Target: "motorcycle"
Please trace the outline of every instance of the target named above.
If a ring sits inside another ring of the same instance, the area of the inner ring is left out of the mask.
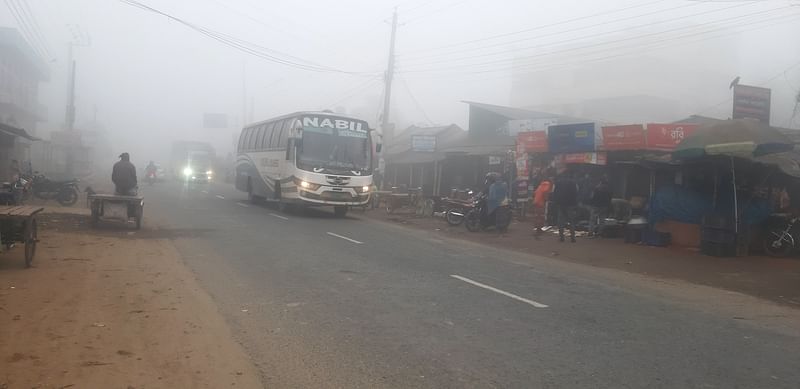
[[[488,214],[487,208],[488,197],[483,194],[479,194],[473,204],[473,208],[465,215],[464,219],[465,227],[471,232],[476,232],[487,229],[494,226],[499,232],[505,232],[511,223],[512,215],[510,206],[507,200],[497,207],[492,214]]]
[[[155,171],[151,171],[146,173],[145,180],[148,184],[148,185],[152,186],[156,181],[157,180],[156,173]]]
[[[764,235],[763,246],[764,252],[773,257],[785,257],[797,249],[798,235],[800,235],[800,218],[796,217],[789,218],[787,217],[782,217],[779,222],[769,223]]]
[[[0,184],[0,205],[19,205],[23,204],[24,195],[23,192],[23,185],[20,181],[21,179],[16,180],[18,181],[12,183],[6,182]]]
[[[451,199],[447,198],[443,200],[443,208],[445,209],[444,218],[449,225],[456,226],[462,224],[466,216],[474,207],[474,198],[471,197],[469,200]],[[471,190],[466,193],[470,196],[474,195]]]
[[[74,179],[65,181],[53,181],[41,174],[34,174],[32,182],[32,191],[34,196],[40,199],[46,200],[55,199],[63,206],[70,206],[76,203],[79,197],[78,180]]]

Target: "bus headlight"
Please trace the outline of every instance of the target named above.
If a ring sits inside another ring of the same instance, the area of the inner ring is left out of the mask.
[[[295,185],[299,186],[300,188],[312,191],[319,189],[320,185],[312,183],[296,178],[294,180]]]
[[[370,190],[371,189],[370,186],[364,186],[361,188],[361,192],[364,193],[368,193]]]
[[[188,177],[189,175],[190,177],[193,173],[193,170],[189,167],[187,167],[183,169],[183,174]]]

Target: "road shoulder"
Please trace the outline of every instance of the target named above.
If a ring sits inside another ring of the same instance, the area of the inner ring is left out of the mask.
[[[92,231],[84,224],[89,220],[84,216],[48,213],[40,222],[40,242],[33,269],[24,269],[20,247],[0,257],[0,330],[0,387],[36,387],[219,388],[223,387],[262,388],[259,376],[240,345],[236,343],[210,296],[201,289],[192,273],[185,267],[172,243],[153,231],[144,230],[136,232],[120,228]]]

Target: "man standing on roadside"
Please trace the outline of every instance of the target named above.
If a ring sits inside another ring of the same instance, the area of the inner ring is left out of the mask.
[[[555,180],[553,192],[550,198],[556,205],[557,211],[559,238],[561,242],[565,242],[564,231],[565,224],[569,223],[570,233],[570,238],[571,242],[575,243],[575,209],[577,205],[578,190],[577,185],[568,169],[563,169]]]
[[[115,186],[115,193],[118,195],[122,195],[133,196],[137,195],[137,185],[138,185],[135,165],[131,164],[129,154],[126,152],[119,155],[120,161],[114,164],[112,174],[112,181]]]

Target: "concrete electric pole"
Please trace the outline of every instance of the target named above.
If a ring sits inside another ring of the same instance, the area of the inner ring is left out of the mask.
[[[385,92],[383,106],[383,111],[381,125],[381,133],[382,131],[384,145],[392,140],[391,139],[394,135],[394,130],[389,122],[390,118],[390,113],[391,91],[394,72],[395,58],[395,41],[398,17],[396,7],[393,13],[389,52],[388,63],[387,69],[385,75]]]

